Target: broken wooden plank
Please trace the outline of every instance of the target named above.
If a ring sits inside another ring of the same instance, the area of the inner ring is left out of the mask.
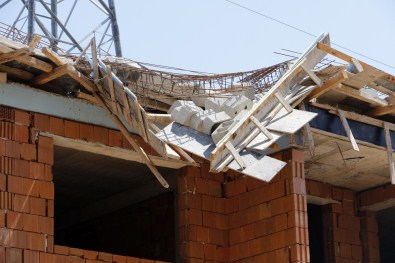
[[[342,110],[338,109],[337,111],[344,129],[351,143],[353,148],[355,151],[359,151],[359,149],[355,139],[351,130],[349,126],[346,118]]]
[[[39,35],[34,35],[29,44],[28,45],[31,50],[34,50],[39,42],[41,41],[41,36]]]
[[[341,93],[346,95],[371,104],[377,106],[382,106],[380,107],[388,106],[388,102],[386,100],[382,99],[380,99],[377,94],[377,96],[375,96],[371,93],[363,89],[356,89],[340,84],[339,84],[332,90],[334,90]]]
[[[386,122],[384,122],[385,141],[386,142],[387,154],[389,169],[390,174],[391,184],[395,184],[395,166],[393,156],[392,144],[389,127],[388,126]]]
[[[326,81],[322,86],[315,89],[306,97],[310,100],[318,97],[334,87],[340,83],[345,79],[345,75],[342,73],[337,76]]]
[[[68,73],[72,66],[71,64],[65,64],[56,68],[52,71],[47,73],[44,73],[36,77],[32,80],[32,83],[35,85],[41,85],[53,80]]]
[[[50,49],[46,47],[45,47],[41,49],[43,50],[42,51],[52,62],[58,66],[60,66],[66,64],[65,60],[56,53]]]
[[[290,103],[286,102],[284,98],[281,94],[277,93],[276,92],[275,96],[278,100],[283,106],[287,111],[288,112],[292,112],[293,110],[293,108],[288,104]]]
[[[358,60],[355,58],[351,58],[352,63],[355,67],[357,72],[362,72],[364,70],[363,67],[359,61],[360,60]]]
[[[9,75],[23,80],[29,80],[33,78],[34,76],[33,74],[27,71],[11,67],[3,65],[0,64],[0,71],[5,72]]]
[[[21,49],[15,50],[5,53],[1,54],[0,57],[0,64],[2,64],[11,61],[16,60],[16,58],[29,54],[29,49],[27,48],[23,48]]]
[[[269,140],[273,139],[273,135],[257,120],[254,116],[251,116],[250,119],[261,131]]]
[[[318,87],[322,87],[323,85],[323,81],[311,70],[306,67],[302,64],[301,66],[303,69],[309,76],[314,82],[315,83],[316,83]]]
[[[144,150],[138,143],[131,135],[128,130],[122,122],[117,115],[114,114],[99,95],[95,92],[93,93],[98,102],[100,106],[107,110],[110,115],[110,116],[121,132],[125,137],[130,144],[136,151],[141,157],[143,161],[148,167],[154,175],[158,181],[162,184],[163,187],[168,188],[169,188],[169,185],[157,169],[151,159]]]

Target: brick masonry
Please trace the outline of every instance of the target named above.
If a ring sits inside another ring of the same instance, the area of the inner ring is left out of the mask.
[[[181,262],[196,263],[226,263],[289,262],[296,263],[309,262],[309,249],[307,211],[307,194],[337,201],[324,207],[325,259],[326,263],[379,262],[377,224],[374,212],[357,213],[359,204],[369,205],[372,199],[388,198],[394,191],[385,191],[381,187],[377,190],[381,195],[367,192],[357,196],[352,191],[305,179],[303,153],[297,150],[288,150],[272,156],[287,162],[286,167],[268,184],[255,179],[231,172],[215,174],[209,173],[209,162],[201,160],[201,167],[188,167],[181,169],[178,179],[178,217],[179,251]],[[0,107],[0,262],[15,263],[45,263],[50,262],[73,263],[114,262],[130,263],[134,262],[147,263],[156,261],[121,256],[54,245],[54,185],[52,181],[53,149],[52,139],[39,135],[38,131],[44,131],[64,137],[102,143],[109,146],[131,148],[128,142],[119,131],[76,122],[45,115]],[[134,136],[149,154],[157,155],[153,149],[139,137]]]
[[[51,138],[41,136],[37,131],[44,131],[54,134],[71,138],[101,143],[110,146],[130,148],[130,146],[119,131],[109,129],[61,119],[41,114],[25,112],[0,106],[0,262],[13,263],[97,263],[101,262],[116,263],[158,263],[163,261],[151,260],[117,255],[54,245],[54,190],[52,167],[54,161],[53,142]],[[140,141],[148,152],[155,154],[149,146]],[[135,140],[142,140],[136,136]]]
[[[324,251],[325,253],[325,262],[332,263],[360,263],[358,262],[375,263],[380,262],[379,254],[378,228],[375,213],[369,211],[359,212],[361,196],[365,193],[359,194],[350,190],[311,180],[306,180],[307,194],[328,199],[335,201],[336,203],[330,204],[323,206],[323,214],[324,240],[326,244]]]
[[[179,193],[179,211],[180,242],[182,262],[250,262],[309,262],[309,250],[308,243],[306,190],[304,182],[303,153],[295,150],[290,150],[273,156],[287,162],[287,166],[268,184],[249,177],[240,177],[238,173],[214,174],[208,172],[209,163],[202,160],[201,168],[189,167],[184,170],[178,181]],[[230,177],[234,180],[224,183],[226,179]]]

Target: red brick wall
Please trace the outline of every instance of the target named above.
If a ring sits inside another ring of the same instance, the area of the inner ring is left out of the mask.
[[[289,163],[274,179],[269,185],[250,177],[234,178],[240,176],[236,173],[220,174],[212,174],[208,172],[209,164],[204,162],[201,168],[186,168],[179,179],[179,216],[181,251],[182,262],[305,262],[309,262],[306,204],[306,192],[304,180],[303,153],[295,150],[290,150],[274,156]],[[226,176],[233,177],[232,181],[223,184]]]
[[[62,247],[54,245],[54,185],[52,181],[53,147],[52,139],[38,135],[36,131],[41,130],[68,137],[90,141],[95,141],[112,146],[130,147],[119,132],[107,129],[38,114],[31,114],[26,112],[0,107],[0,262],[13,263],[83,263],[106,262],[128,263],[141,262],[151,263],[156,261],[115,255],[72,248]]]
[[[379,241],[378,238],[378,227],[376,217],[376,213],[372,211],[365,211],[361,213],[361,237],[362,247],[363,263],[379,263],[380,261]]]
[[[323,210],[324,242],[326,245],[324,249],[325,255],[325,262],[330,263],[357,263],[362,261],[363,257],[363,252],[361,239],[361,235],[365,230],[361,228],[361,222],[365,222],[363,220],[357,212],[356,193],[351,190],[337,187],[327,184],[311,180],[307,180],[306,185],[308,194],[314,196],[331,199],[338,203],[324,205]]]

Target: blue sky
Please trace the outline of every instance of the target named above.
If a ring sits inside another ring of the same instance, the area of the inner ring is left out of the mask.
[[[274,53],[287,49],[301,52],[312,42],[314,38],[229,3],[224,0],[151,0],[137,1],[115,0],[117,16],[121,34],[122,49],[124,57],[140,61],[208,72],[220,73],[242,71],[260,68],[283,61],[288,58]],[[389,0],[334,0],[330,1],[302,0],[297,1],[231,0],[315,35],[328,31],[333,42],[395,67],[395,36],[394,32],[395,24],[395,1]],[[101,21],[100,12],[87,0],[80,1],[77,5],[78,9],[70,22],[70,30],[80,39]],[[0,10],[1,22],[10,23],[16,17],[21,6],[20,1],[14,0],[9,5]],[[355,57],[371,64],[387,72],[395,74],[395,69],[373,62],[354,53]]]

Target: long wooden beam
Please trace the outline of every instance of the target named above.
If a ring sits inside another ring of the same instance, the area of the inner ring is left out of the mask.
[[[58,66],[62,66],[62,65],[66,64],[66,63],[63,58],[58,55],[58,54],[46,47],[45,46],[42,50],[43,54],[45,54],[52,62]]]
[[[52,71],[47,73],[44,73],[36,77],[32,80],[32,83],[36,85],[41,85],[53,80],[68,73],[70,69],[73,66],[70,64],[65,64],[56,68]]]
[[[2,64],[16,59],[22,56],[29,54],[29,49],[27,48],[23,48],[21,49],[15,50],[5,53],[1,54],[0,57],[0,64]]]
[[[27,71],[11,67],[3,65],[0,64],[0,71],[2,72],[6,72],[6,73],[19,79],[25,80],[29,80],[33,78],[34,76],[33,74]]]
[[[318,97],[334,87],[339,84],[344,80],[346,79],[346,75],[342,73],[338,75],[339,76],[330,79],[325,82],[324,83],[321,87],[318,87],[311,92],[307,97],[310,100]]]
[[[390,106],[381,107],[377,107],[373,109],[366,112],[365,113],[366,115],[373,116],[380,116],[388,114],[393,113],[395,112],[395,105],[388,105]]]
[[[351,97],[353,97],[359,100],[364,101],[376,106],[388,106],[388,102],[386,100],[382,99],[381,99],[377,96],[375,96],[368,92],[362,89],[360,90],[356,89],[343,85],[339,84],[333,89],[336,91]]]
[[[18,57],[14,60],[16,60],[24,64],[35,68],[45,72],[49,72],[53,70],[53,66],[52,65],[48,63],[30,56],[20,56],[22,57]],[[14,49],[10,48],[7,46],[3,44],[0,44],[0,53],[6,53],[14,51]]]

